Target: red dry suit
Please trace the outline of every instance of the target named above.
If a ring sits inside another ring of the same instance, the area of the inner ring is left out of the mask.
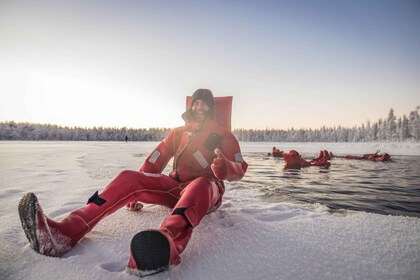
[[[275,157],[283,157],[283,151],[281,151],[278,149],[274,147],[273,146],[272,152],[272,156]]]
[[[329,153],[326,151],[320,151],[322,156],[310,161],[307,161],[303,159],[297,151],[293,150],[292,150],[288,152],[290,153],[285,153],[284,152],[283,157],[285,161],[285,169],[299,169],[303,167],[314,166],[319,166],[328,168],[332,164],[328,161],[330,158]]]
[[[361,156],[350,155],[342,156],[334,156],[338,158],[352,159],[363,160],[382,161],[390,161],[391,159],[391,157],[388,153],[380,154],[377,152],[370,154],[365,154]]]
[[[170,245],[170,265],[177,265],[180,261],[180,254],[185,249],[194,228],[198,225],[205,214],[217,208],[220,204],[224,189],[223,180],[240,180],[246,172],[247,164],[242,158],[239,144],[230,130],[220,126],[213,120],[206,120],[203,125],[193,122],[173,130],[155,149],[147,158],[139,171],[122,171],[100,194],[96,193],[90,198],[87,205],[74,211],[62,220],[57,222],[44,215],[35,195],[31,193],[23,197],[19,205],[19,211],[21,218],[35,213],[36,229],[29,228],[22,222],[26,234],[33,248],[41,254],[52,256],[61,256],[68,251],[103,218],[119,209],[131,201],[138,201],[168,206],[174,210],[163,222],[158,230],[168,238]],[[173,170],[168,176],[161,173],[172,157],[173,159]],[[127,268],[135,268],[135,264],[131,258]],[[221,149],[218,157],[215,153],[215,148]]]

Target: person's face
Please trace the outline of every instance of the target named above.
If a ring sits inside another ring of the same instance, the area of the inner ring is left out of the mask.
[[[210,109],[209,106],[202,100],[198,99],[194,101],[194,102],[192,105],[192,111],[194,115],[195,120],[199,122],[202,122],[208,118]]]

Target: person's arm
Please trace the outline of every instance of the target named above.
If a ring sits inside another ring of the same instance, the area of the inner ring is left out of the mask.
[[[248,165],[243,159],[240,151],[239,144],[232,134],[227,141],[223,141],[220,149],[216,149],[215,152],[217,156],[212,163],[211,168],[213,172],[217,179],[221,180],[236,181],[242,179],[247,169]]]
[[[153,151],[147,158],[142,166],[139,171],[145,173],[161,173],[166,166],[169,161],[172,157],[174,153],[173,150],[173,140],[175,132],[173,130]],[[127,209],[131,211],[139,211],[143,208],[143,204],[136,200],[126,204]]]
[[[147,158],[144,163],[140,169],[140,172],[149,173],[161,173],[168,163],[171,158],[173,157],[174,153],[173,141],[175,136],[175,130],[173,130],[153,151]]]

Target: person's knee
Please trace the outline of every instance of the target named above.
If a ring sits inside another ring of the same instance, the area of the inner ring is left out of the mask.
[[[134,173],[138,173],[138,172],[131,170],[124,170],[120,172],[117,177],[121,177],[126,178],[135,176],[134,175]]]
[[[200,190],[201,193],[205,192],[206,190],[210,193],[212,192],[213,186],[215,184],[211,179],[204,177],[200,177],[191,182],[192,186]]]
[[[204,177],[201,177],[196,179],[198,181],[194,181],[194,182],[196,186],[199,190],[201,194],[207,193],[210,200],[211,201],[218,199],[219,195],[219,188],[216,183],[212,180],[208,178]]]
[[[145,174],[144,173],[133,170],[123,170],[118,174],[117,178],[121,180],[121,179],[130,181],[131,182],[146,182],[152,178],[150,177]]]
[[[203,177],[200,177],[196,178],[193,182],[199,185],[208,185],[212,182],[209,178]]]

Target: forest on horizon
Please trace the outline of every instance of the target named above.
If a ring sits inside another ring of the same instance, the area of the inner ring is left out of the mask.
[[[352,128],[336,127],[323,127],[319,129],[295,129],[293,128],[285,130],[281,129],[234,129],[233,134],[237,137],[238,141],[249,142],[370,142],[377,141],[381,142],[388,141],[420,141],[420,120],[418,111],[420,106],[417,106],[415,110],[411,111],[408,116],[396,117],[392,108],[386,118],[382,118],[375,122],[368,121]],[[49,124],[23,123],[11,121],[0,122],[0,140],[57,141],[126,141],[161,141],[168,135],[172,128],[153,128],[145,129],[96,127],[92,128],[68,127]]]

